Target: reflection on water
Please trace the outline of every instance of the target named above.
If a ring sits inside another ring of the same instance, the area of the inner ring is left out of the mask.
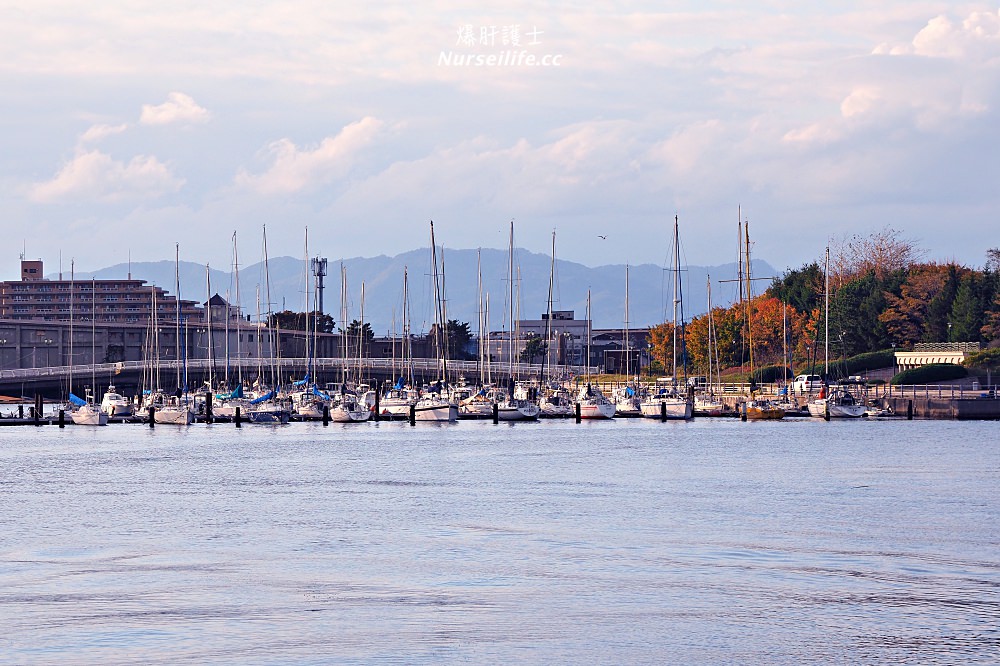
[[[699,420],[687,424],[649,422],[501,424],[462,423],[447,429],[394,423],[336,426],[142,428],[5,428],[0,433],[0,662],[364,662],[835,663],[996,663],[1000,648],[1000,501],[996,492],[1000,471],[995,424],[946,422],[776,423]]]

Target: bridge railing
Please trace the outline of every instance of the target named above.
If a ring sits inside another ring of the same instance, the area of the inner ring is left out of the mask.
[[[58,379],[73,376],[82,378],[91,375],[102,377],[119,374],[126,371],[135,372],[158,370],[161,375],[184,371],[184,363],[176,360],[161,360],[155,369],[151,364],[139,361],[127,361],[121,362],[0,370],[0,381],[28,381],[40,379]],[[410,366],[417,374],[426,375],[441,371],[441,362],[434,359],[415,359],[405,364],[398,359],[367,358],[360,360],[360,371],[382,374],[404,374]],[[318,371],[345,371],[349,373],[357,371],[359,367],[359,359],[327,358],[310,360],[303,358],[283,358],[274,360],[282,376],[290,369],[302,372],[308,367],[314,367]],[[213,369],[220,373],[225,367],[259,370],[268,372],[271,364],[268,360],[253,359],[231,359],[227,362],[212,362],[206,359],[190,360],[186,362],[187,370],[201,373]],[[447,368],[450,377],[466,376],[475,377],[483,369],[495,377],[506,377],[511,371],[511,364],[494,362],[483,365],[476,361],[448,361]],[[542,364],[517,363],[512,367],[516,377],[540,377],[543,371]],[[586,373],[587,369],[580,366],[562,366],[549,366],[547,371],[556,378]],[[590,368],[590,372],[597,373],[597,368]]]

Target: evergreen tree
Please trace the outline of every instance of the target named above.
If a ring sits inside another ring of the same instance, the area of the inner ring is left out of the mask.
[[[971,272],[962,278],[956,291],[949,318],[951,324],[950,341],[975,342],[981,340],[981,330],[984,324],[985,308],[982,279],[975,273]]]

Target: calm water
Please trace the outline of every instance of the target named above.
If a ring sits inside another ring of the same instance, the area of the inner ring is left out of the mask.
[[[684,424],[633,420],[599,423],[547,422],[497,426],[490,423],[245,426],[59,428],[1,428],[0,435],[0,663],[351,663],[522,662],[535,663],[998,663],[1000,657],[1000,424],[927,421],[745,423],[704,419]]]

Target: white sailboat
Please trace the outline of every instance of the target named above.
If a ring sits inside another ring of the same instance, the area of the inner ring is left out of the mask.
[[[552,363],[553,343],[556,343],[558,353],[558,340],[556,340],[552,328],[555,275],[556,234],[553,230],[548,290],[546,324],[546,351],[539,399],[540,417],[547,418],[568,418],[574,415],[574,402],[572,394],[563,385],[552,376]]]
[[[400,373],[396,382],[382,393],[379,408],[381,417],[392,419],[408,419],[410,410],[419,397],[419,392],[413,387],[414,379],[412,356],[408,286],[408,267],[404,266],[402,302],[402,331],[400,351]]]
[[[532,400],[516,396],[516,384],[518,379],[515,370],[518,333],[515,314],[514,235],[513,219],[510,224],[508,255],[508,311],[511,330],[508,342],[508,374],[505,390],[498,392],[496,408],[498,420],[509,421],[537,420],[540,412],[539,406]]]
[[[616,409],[615,404],[608,399],[599,388],[593,385],[590,380],[591,335],[591,293],[588,288],[586,313],[587,321],[587,332],[586,383],[580,387],[577,397],[577,405],[581,419],[610,419],[614,417]]]
[[[711,293],[711,277],[707,275],[707,284],[708,350],[709,354],[708,365],[708,389],[695,394],[692,412],[694,416],[721,416],[726,410],[726,404],[714,394],[714,388],[722,383],[718,359],[717,343]]]
[[[72,393],[72,372],[69,381],[69,397],[72,405],[71,418],[75,425],[105,426],[108,422],[108,414],[101,410],[99,406],[94,403],[93,391],[88,388],[85,393],[85,399],[80,399]],[[96,359],[96,346],[95,342],[96,336],[96,295],[94,286],[97,282],[93,280],[91,290],[92,312],[92,348],[91,353],[92,387],[96,386],[96,376],[94,371]],[[73,277],[73,266],[71,262],[71,278],[70,289],[71,293],[70,312],[70,355],[72,368],[72,348],[73,330],[72,321],[73,313],[72,294],[75,287]]]
[[[827,383],[829,376],[829,247],[827,247],[825,265],[825,315],[824,384],[817,398],[809,402],[807,406],[810,416],[821,418],[858,418],[865,415],[866,406],[855,398],[846,388],[837,386],[828,387]]]
[[[343,360],[340,391],[331,396],[330,417],[334,422],[343,423],[354,423],[367,421],[371,417],[371,412],[365,402],[359,398],[356,389],[361,370],[361,362],[364,339],[364,284],[362,284],[361,299],[361,311],[358,328],[357,345],[357,375],[351,379],[348,375],[349,356],[351,357],[347,328],[343,328],[342,339]],[[348,293],[347,288],[346,268],[341,264],[342,289],[341,294],[341,320],[346,323],[348,317],[347,306]]]
[[[435,346],[440,369],[440,378],[423,393],[413,406],[414,419],[420,421],[456,422],[458,418],[458,405],[444,393],[444,385],[447,381],[448,341],[442,282],[438,261],[433,221],[430,222],[433,293],[435,324]]]
[[[678,308],[682,306],[682,292],[680,282],[679,241],[679,218],[675,214],[673,246],[674,262],[673,273],[674,277],[673,288],[673,364],[672,385],[655,392],[648,396],[640,404],[641,415],[648,418],[655,418],[675,420],[686,420],[692,418],[693,412],[693,401],[686,396],[681,394],[678,388],[678,366],[677,361],[678,329]]]
[[[265,326],[267,333],[267,353],[269,370],[270,390],[247,403],[247,419],[249,423],[266,424],[286,424],[290,421],[291,410],[279,394],[280,380],[277,368],[278,362],[278,354],[277,327],[272,318],[266,226],[262,230],[262,250],[264,267],[265,295],[267,302]],[[258,305],[258,322],[261,318],[260,309]],[[259,373],[262,379],[263,370]],[[258,330],[258,342],[260,337]]]
[[[631,354],[630,350],[631,344],[629,332],[629,264],[625,265],[625,298],[624,325],[622,333],[622,346],[625,375],[628,379],[624,385],[618,387],[612,392],[616,406],[616,415],[627,417],[634,417],[641,416],[641,399],[637,390],[638,377],[633,377],[631,370]]]
[[[180,327],[181,319],[181,298],[179,282],[179,243],[175,247],[175,299],[176,303],[175,320],[175,354],[177,389],[173,395],[161,396],[161,401],[155,406],[154,417],[154,422],[158,424],[179,425],[190,425],[193,421],[193,411],[190,404],[186,399],[186,387],[182,376]]]

